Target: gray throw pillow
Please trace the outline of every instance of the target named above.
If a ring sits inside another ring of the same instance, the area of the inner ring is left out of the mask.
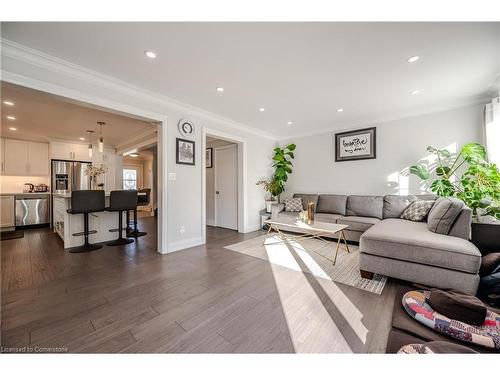
[[[290,212],[301,212],[303,209],[302,203],[302,199],[300,198],[291,198],[289,199],[285,199],[284,202],[285,207],[285,211]]]
[[[428,215],[427,224],[429,230],[436,233],[447,235],[450,231],[453,224],[465,205],[464,202],[459,199],[452,197],[439,197],[436,201]]]
[[[400,218],[412,221],[419,222],[423,221],[427,216],[433,205],[435,201],[416,200],[409,205],[403,212],[400,217]]]

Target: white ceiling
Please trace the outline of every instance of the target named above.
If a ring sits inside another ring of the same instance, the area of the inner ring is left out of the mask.
[[[253,127],[281,136],[339,129],[452,108],[485,100],[491,95],[500,73],[500,23],[2,23],[2,37],[201,108]],[[144,56],[144,50],[154,50],[158,56],[154,61]],[[412,55],[420,55],[418,63],[410,64],[405,60]],[[219,85],[226,90],[221,94],[214,89]],[[417,96],[409,93],[416,89],[422,91]],[[258,107],[265,107],[265,112],[259,112]],[[336,111],[341,107],[345,110],[341,114]]]
[[[81,105],[56,96],[27,88],[1,82],[2,113],[1,120],[1,130],[2,136],[41,141],[60,140],[88,143],[88,135],[85,130],[94,130],[93,143],[97,142],[99,131],[98,121],[104,121],[103,133],[106,146],[115,147],[120,144],[130,141],[148,131],[154,131],[156,125],[143,121]],[[16,104],[11,107],[4,104],[5,99]],[[11,121],[6,118],[10,115],[16,117],[16,121]],[[16,127],[16,131],[9,130],[10,127]],[[86,138],[81,142],[80,137]]]

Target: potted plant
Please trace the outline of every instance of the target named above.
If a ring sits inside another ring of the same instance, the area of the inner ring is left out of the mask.
[[[294,151],[297,145],[291,144],[282,148],[278,147],[275,148],[273,157],[275,172],[272,178],[259,180],[256,184],[263,186],[264,190],[270,194],[270,198],[266,200],[266,211],[270,214],[272,205],[276,200],[280,202],[280,195],[283,193],[285,184],[288,178],[288,174],[292,173],[292,165],[291,159],[294,159]]]
[[[288,175],[292,173],[292,169],[293,165],[291,159],[294,159],[294,151],[296,148],[296,144],[290,144],[282,148],[278,147],[274,148],[274,154],[273,158],[275,171],[273,178],[278,184],[278,191],[277,195],[279,200],[280,195],[284,192],[285,188],[285,184],[288,179]]]
[[[266,211],[267,213],[271,213],[271,207],[274,202],[276,202],[276,197],[277,199],[279,192],[280,194],[280,186],[278,182],[276,180],[272,179],[267,179],[263,178],[257,182],[256,185],[262,185],[263,189],[268,193],[269,193],[269,197],[266,200]]]
[[[410,166],[410,172],[427,181],[431,182],[430,189],[440,196],[454,196],[464,201],[467,206],[471,208],[473,212],[472,241],[482,250],[489,246],[485,243],[492,243],[493,237],[500,238],[500,199],[500,173],[496,165],[487,161],[485,147],[477,143],[470,143],[463,146],[458,155],[454,156],[446,149],[437,149],[429,145],[426,150],[435,155],[438,160],[434,169],[422,164]],[[479,224],[489,224],[495,227],[486,227]],[[499,247],[498,239],[495,246]]]

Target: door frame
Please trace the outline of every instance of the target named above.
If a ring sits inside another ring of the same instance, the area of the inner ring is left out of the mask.
[[[158,137],[157,138],[158,143],[157,160],[158,189],[157,202],[159,212],[157,226],[157,251],[162,254],[168,254],[168,248],[167,233],[168,235],[167,178],[168,155],[167,148],[168,144],[167,139],[167,135],[168,117],[164,114],[148,111],[123,102],[113,101],[99,97],[98,94],[89,94],[57,85],[15,74],[4,74],[1,80],[6,82],[40,91],[58,96],[89,105],[100,110],[109,110],[124,116],[130,116],[146,120],[157,124]]]
[[[234,143],[234,144],[227,145],[214,148],[214,156],[216,161],[217,159],[215,156],[218,150],[222,150],[232,148],[236,148],[238,154],[238,144]],[[217,204],[218,200],[217,198],[217,194],[215,194],[214,199],[214,223],[217,228],[218,224],[218,208]],[[214,189],[215,193],[218,189],[217,168],[217,163],[213,164],[214,172]],[[239,189],[237,186],[237,211],[239,207]],[[239,229],[239,215],[237,215],[237,229]],[[237,172],[239,175],[239,165],[237,165]]]
[[[247,154],[247,143],[246,139],[229,132],[203,127],[202,132],[202,177],[202,234],[203,242],[206,243],[206,160],[205,156],[206,144],[206,140],[207,136],[212,136],[224,140],[236,143],[238,151],[238,232],[243,233],[245,232],[246,224],[247,200]]]

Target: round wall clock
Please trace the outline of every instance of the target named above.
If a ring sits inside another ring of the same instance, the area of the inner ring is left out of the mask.
[[[188,137],[193,137],[195,133],[195,129],[194,125],[190,120],[186,119],[181,119],[178,124],[178,127],[179,131],[183,136]]]

